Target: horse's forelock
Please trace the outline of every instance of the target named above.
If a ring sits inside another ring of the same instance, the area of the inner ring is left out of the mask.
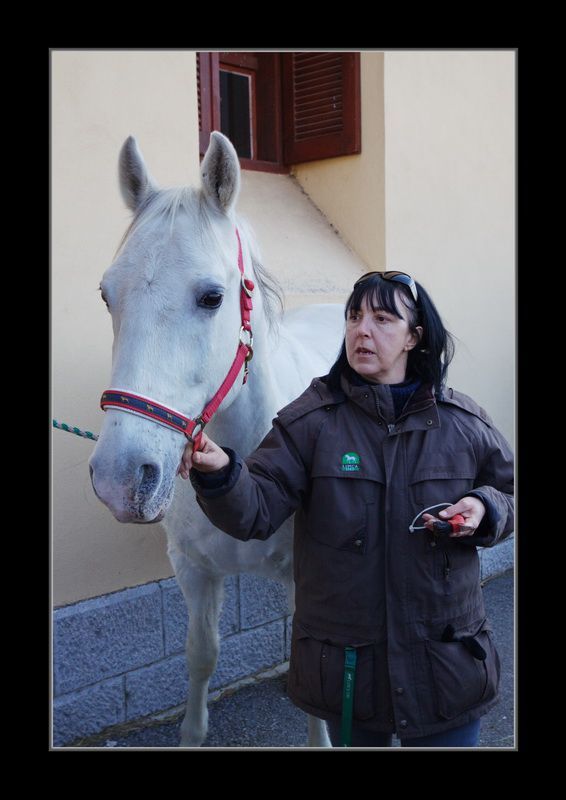
[[[177,187],[150,193],[138,208],[117,249],[115,257],[119,255],[133,234],[151,223],[159,220],[168,221],[171,231],[180,208],[193,218],[197,227],[218,240],[214,224],[216,212],[212,212],[202,192],[190,187]],[[254,235],[246,221],[238,219],[236,223],[241,236],[245,237],[251,257],[257,285],[265,306],[265,313],[270,329],[276,329],[285,306],[283,290],[276,278],[263,266]]]
[[[189,187],[176,187],[150,193],[138,207],[132,220],[121,240],[116,252],[116,256],[121,252],[133,234],[139,231],[150,223],[160,220],[168,220],[172,230],[177,215],[180,207],[192,216],[201,216],[201,193]]]

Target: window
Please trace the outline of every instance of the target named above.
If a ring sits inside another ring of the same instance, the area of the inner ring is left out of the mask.
[[[199,53],[197,60],[200,146],[201,156],[205,153],[211,130],[222,130],[234,144],[244,168],[286,172],[291,164],[361,152],[360,72],[359,53],[325,52],[304,53]]]
[[[254,73],[245,73],[231,69],[220,68],[220,114],[221,126],[220,130],[230,138],[239,156],[248,159],[254,159],[256,139],[254,132],[255,114],[252,112],[255,98]]]

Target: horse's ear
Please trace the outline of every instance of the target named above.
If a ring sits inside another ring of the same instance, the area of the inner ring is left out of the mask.
[[[134,137],[129,136],[122,146],[119,157],[119,180],[122,196],[126,204],[134,212],[151,191],[155,191],[156,187],[146,167],[143,157]]]
[[[235,204],[240,190],[240,166],[236,151],[229,139],[218,131],[212,131],[210,138],[209,145],[202,162],[201,169],[201,175],[204,191],[218,208],[225,213],[229,212]]]

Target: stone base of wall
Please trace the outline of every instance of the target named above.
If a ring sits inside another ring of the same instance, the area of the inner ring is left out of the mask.
[[[53,745],[60,746],[96,733],[111,725],[123,723],[182,704],[186,699],[188,682],[184,651],[188,620],[185,602],[175,578],[136,587],[55,610],[53,630]],[[211,691],[226,686],[242,678],[281,663],[289,657],[288,613],[285,588],[277,582],[246,575],[226,578],[224,603],[220,621],[221,648],[218,664],[210,684]]]
[[[514,567],[515,563],[515,559],[514,536],[510,536],[502,542],[496,546],[491,548],[479,548],[480,568],[480,576],[482,583],[490,578],[500,574]]]
[[[184,651],[188,620],[184,599],[175,578],[136,587],[54,610],[53,631],[53,746],[65,746],[81,738],[93,735],[112,725],[121,724],[181,705],[186,699],[188,682]],[[217,690],[241,679],[282,663],[290,657],[290,619],[287,613],[286,590],[277,582],[246,575],[226,578],[224,604],[220,622],[221,647],[217,668],[211,680],[210,689]],[[484,581],[512,567],[514,562],[514,543],[512,537],[496,547],[480,551],[481,577]]]

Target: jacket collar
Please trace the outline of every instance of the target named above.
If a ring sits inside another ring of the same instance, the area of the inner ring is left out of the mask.
[[[438,427],[440,423],[433,387],[421,384],[410,398],[408,404],[399,417],[395,419],[393,398],[389,385],[381,384],[363,383],[357,386],[348,376],[346,372],[341,375],[341,387],[347,399],[359,406],[367,414],[376,418],[387,425],[390,433],[398,433],[410,430],[427,430]]]

